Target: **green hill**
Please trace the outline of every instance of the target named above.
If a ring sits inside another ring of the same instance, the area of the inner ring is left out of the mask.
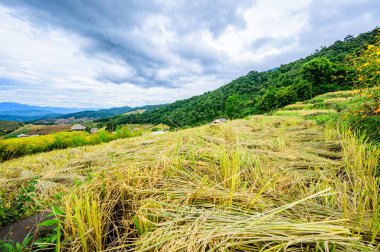
[[[95,111],[90,110],[73,113],[62,116],[59,118],[68,118],[72,117],[79,118],[99,118],[108,117],[116,115],[122,114],[133,111],[143,109],[148,109],[157,108],[161,106],[159,105],[145,105],[147,106],[137,107],[132,107],[126,106],[122,107],[118,107],[107,109],[103,109]]]
[[[155,124],[162,123],[175,127],[183,127],[200,125],[209,122],[218,117],[239,118],[251,114],[261,114],[292,103],[305,100],[326,92],[341,90],[348,90],[353,88],[357,76],[355,75],[349,60],[354,57],[368,45],[375,43],[379,32],[376,29],[370,32],[364,33],[356,37],[348,36],[342,41],[337,41],[329,47],[324,47],[307,57],[265,72],[250,71],[247,75],[238,78],[216,90],[163,106],[140,114],[124,115],[111,118],[110,120],[113,125],[129,123],[151,123]]]

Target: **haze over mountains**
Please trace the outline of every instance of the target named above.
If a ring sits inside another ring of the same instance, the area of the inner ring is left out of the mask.
[[[2,102],[0,105],[0,120],[20,121],[24,121],[33,120],[44,117],[54,116],[62,114],[75,113],[84,109],[78,108],[72,108],[54,107],[50,107],[34,106],[30,105],[11,102]]]
[[[6,112],[9,112],[14,113],[18,112],[22,114],[22,111],[38,111],[42,112],[38,114],[46,114],[47,112],[52,113],[60,114],[73,113],[85,110],[84,108],[72,108],[56,107],[38,106],[34,106],[30,105],[11,102],[1,102],[0,105],[0,113],[2,114]],[[24,114],[27,115],[29,114]]]
[[[34,106],[30,105],[11,102],[0,102],[0,120],[16,121],[20,122],[35,121],[33,120],[56,118],[68,118],[72,117],[77,118],[97,118],[111,116],[126,113],[138,109],[145,109],[157,106],[145,106],[136,108],[127,106],[121,107],[104,109],[88,108],[76,108],[54,107]]]

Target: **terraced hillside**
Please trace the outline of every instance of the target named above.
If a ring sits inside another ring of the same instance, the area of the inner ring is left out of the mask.
[[[380,248],[379,191],[379,181],[375,175],[380,150],[357,138],[352,132],[339,130],[333,125],[320,126],[302,116],[255,116],[218,125],[211,125],[158,135],[151,135],[114,141],[106,144],[49,152],[8,161],[0,165],[2,196],[6,208],[11,209],[16,203],[25,188],[34,180],[28,203],[22,202],[24,211],[20,215],[30,215],[38,209],[45,210],[52,207],[59,225],[48,239],[48,245],[40,240],[30,241],[30,247],[39,248],[48,246],[67,251],[304,251],[376,251]],[[289,106],[283,111],[293,111],[313,107],[312,103]]]
[[[327,93],[316,97],[310,100],[303,102],[298,102],[294,104],[288,105],[281,109],[276,111],[273,115],[282,115],[287,116],[285,115],[298,116],[308,116],[312,115],[330,113],[334,113],[341,112],[345,104],[346,104],[353,100],[355,94],[357,94],[357,90],[351,90],[349,91],[340,91]]]

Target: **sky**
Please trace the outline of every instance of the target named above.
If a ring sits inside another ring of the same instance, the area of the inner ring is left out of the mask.
[[[99,108],[167,103],[197,95],[217,88],[253,70],[264,71],[309,55],[322,46],[327,46],[349,34],[354,36],[371,30],[380,25],[380,0],[374,0],[212,0],[165,0],[58,0],[54,1],[38,0],[0,0],[0,102],[17,102],[33,105],[90,108]]]

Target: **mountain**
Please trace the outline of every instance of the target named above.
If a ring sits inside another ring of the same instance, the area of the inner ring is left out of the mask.
[[[53,121],[57,119],[65,119],[73,117],[77,119],[83,118],[98,119],[106,117],[109,117],[137,110],[147,110],[157,108],[163,105],[148,105],[140,107],[129,107],[129,106],[109,108],[110,109],[92,109],[74,108],[52,107],[48,107],[34,106],[10,102],[2,102],[0,105],[0,120],[23,122],[44,120]]]
[[[42,116],[51,114],[55,114],[53,112],[45,110],[31,109],[29,110],[14,110],[4,111],[0,111],[0,116],[10,115],[17,116],[25,116],[29,117],[36,116]]]
[[[37,120],[43,118],[48,118],[57,117],[63,114],[72,113],[84,110],[83,108],[71,108],[55,107],[39,106],[35,106],[17,103],[11,102],[2,102],[0,105],[0,120],[23,122]]]
[[[29,122],[41,119],[42,118],[50,118],[58,116],[58,114],[43,114],[45,115],[33,116],[29,116],[11,115],[0,115],[0,120],[18,122]]]
[[[3,116],[6,112],[14,113],[16,111],[25,111],[25,116],[28,116],[29,111],[42,111],[42,114],[46,113],[55,114],[62,114],[73,113],[85,110],[84,108],[71,108],[55,107],[39,106],[35,106],[17,103],[11,102],[1,102],[0,105],[0,112]]]
[[[118,115],[137,110],[146,109],[146,110],[153,109],[163,106],[161,105],[145,105],[147,106],[137,107],[131,107],[127,106],[121,107],[116,107],[107,109],[93,110],[87,110],[74,113],[66,114],[59,117],[60,118],[64,118],[62,119],[73,117],[77,119],[80,118],[87,118],[96,119],[113,116]]]
[[[370,32],[364,33],[356,37],[349,35],[343,40],[337,41],[329,47],[324,47],[309,56],[264,72],[252,71],[213,91],[169,104],[156,109],[148,110],[141,114],[124,115],[115,117],[109,119],[109,125],[117,125],[129,123],[151,123],[156,124],[163,123],[175,127],[186,127],[204,124],[220,117],[237,118],[252,114],[262,114],[295,102],[309,99],[321,93],[342,90],[352,89],[357,80],[357,76],[352,62],[367,46],[375,43],[380,33],[379,28]]]

